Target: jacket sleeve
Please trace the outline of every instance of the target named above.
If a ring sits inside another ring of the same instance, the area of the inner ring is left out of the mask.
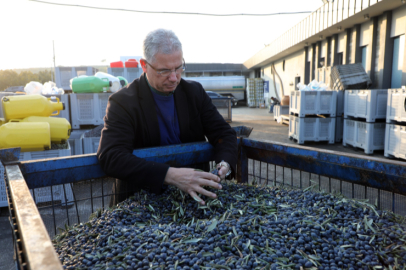
[[[127,181],[135,181],[136,185],[156,194],[162,192],[163,182],[170,165],[147,161],[133,155],[134,143],[137,139],[135,131],[137,127],[136,120],[132,118],[129,112],[116,100],[111,96],[108,103],[104,120],[105,124],[101,136],[97,156],[104,172],[109,176]]]
[[[212,102],[211,98],[210,98],[200,85],[202,90],[201,97],[202,104],[201,111],[201,119],[205,135],[209,141],[213,146],[215,150],[215,162],[218,163],[223,160],[229,163],[232,170],[231,177],[234,177],[236,173],[236,167],[238,156],[237,136],[235,131],[224,119]]]

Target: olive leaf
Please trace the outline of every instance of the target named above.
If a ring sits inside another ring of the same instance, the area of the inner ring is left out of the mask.
[[[213,231],[216,227],[218,223],[217,219],[213,219],[211,224],[208,226],[207,231],[208,232],[209,232]]]

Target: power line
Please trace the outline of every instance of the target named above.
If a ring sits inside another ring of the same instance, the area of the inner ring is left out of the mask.
[[[28,0],[30,1],[45,4],[74,7],[94,9],[103,10],[116,11],[120,11],[140,13],[159,14],[167,14],[188,15],[211,16],[217,16],[222,17],[229,16],[227,17],[234,16],[267,16],[284,15],[297,14],[308,13],[312,13],[311,11],[291,12],[270,13],[268,14],[251,14],[247,13],[225,14],[215,14],[205,13],[183,12],[176,12],[156,11],[152,11],[132,10],[128,9],[110,8],[91,6],[71,4],[61,3],[50,2],[37,0]]]

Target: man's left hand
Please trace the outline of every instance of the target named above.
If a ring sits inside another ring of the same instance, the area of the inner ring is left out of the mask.
[[[222,181],[223,180],[224,180],[226,176],[227,172],[228,174],[229,169],[223,166],[221,166],[218,170],[218,175]]]

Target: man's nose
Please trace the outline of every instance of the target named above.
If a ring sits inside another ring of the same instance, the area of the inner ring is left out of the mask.
[[[171,81],[177,81],[177,77],[176,72],[174,72],[172,71],[168,79]]]

